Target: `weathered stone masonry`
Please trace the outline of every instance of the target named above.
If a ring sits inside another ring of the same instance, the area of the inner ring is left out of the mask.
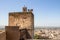
[[[27,7],[24,6],[23,8],[23,12],[10,12],[9,15],[9,22],[8,20],[9,23],[7,27],[6,25],[6,36],[7,40],[20,40],[32,39],[34,35],[34,17],[33,12],[32,14],[33,9],[31,9],[27,11]],[[14,38],[15,38],[16,39],[14,39]]]

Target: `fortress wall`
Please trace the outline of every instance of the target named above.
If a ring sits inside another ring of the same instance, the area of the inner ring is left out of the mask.
[[[6,32],[4,31],[5,32],[0,32],[0,40],[6,40]]]
[[[19,40],[20,39],[20,35],[19,28],[18,26],[14,26],[10,27],[11,26],[6,26],[6,36],[7,40]]]
[[[27,37],[29,35],[28,39],[29,37],[29,39],[33,38],[34,30],[34,17],[33,13],[29,12],[11,12],[13,13],[9,13],[9,25],[10,27],[15,26],[19,26],[19,29],[25,29],[26,28],[27,29],[27,33],[26,34],[28,33]]]
[[[33,13],[29,12],[11,12],[13,13],[9,13],[9,26],[17,26],[15,25],[20,26],[20,29],[25,29],[23,28],[30,29],[34,29],[34,17]]]

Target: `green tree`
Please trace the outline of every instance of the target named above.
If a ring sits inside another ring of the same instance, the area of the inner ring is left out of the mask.
[[[39,39],[39,35],[35,34],[34,37],[34,39]]]

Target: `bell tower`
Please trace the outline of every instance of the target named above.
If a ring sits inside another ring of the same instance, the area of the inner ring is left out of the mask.
[[[26,8],[24,4],[23,10],[22,8],[23,12],[27,12],[27,6]]]

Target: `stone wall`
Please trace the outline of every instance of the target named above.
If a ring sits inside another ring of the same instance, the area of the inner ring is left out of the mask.
[[[1,31],[0,34],[0,40],[6,40],[6,32],[5,31]]]
[[[15,26],[19,26],[19,29],[24,29],[26,28],[27,32],[24,34],[28,34],[27,37],[29,39],[33,38],[34,32],[34,16],[32,12],[13,12],[9,13],[9,25],[10,27]],[[22,31],[23,31],[24,30],[22,30]],[[29,35],[29,36],[28,37],[28,35]]]
[[[6,26],[6,39],[9,40],[19,40],[20,39],[20,35],[19,28],[18,26],[14,26],[10,27],[11,26]]]
[[[34,17],[33,13],[29,12],[11,12],[13,13],[9,13],[9,26],[20,26],[20,29],[25,29],[23,28],[29,29],[33,29],[34,27]]]

